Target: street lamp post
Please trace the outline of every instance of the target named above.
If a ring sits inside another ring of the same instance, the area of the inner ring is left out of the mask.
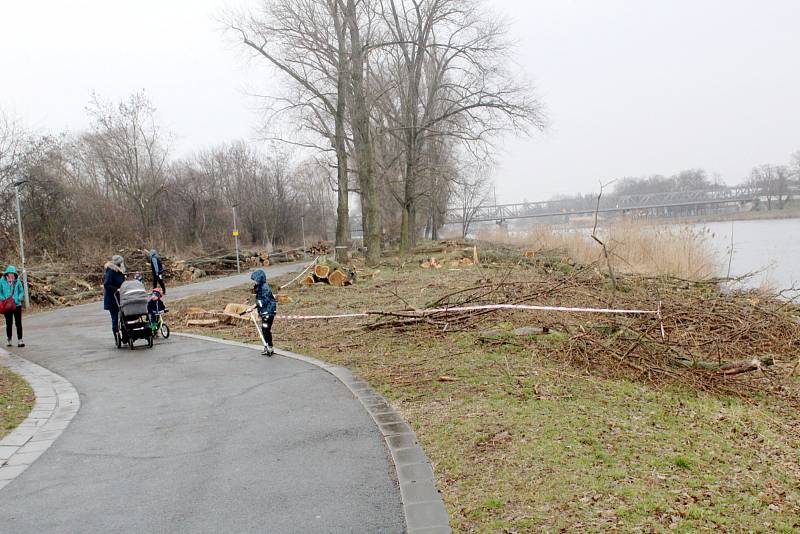
[[[237,226],[236,215],[236,204],[232,204],[233,218],[233,227],[234,225],[233,235],[235,239],[236,259],[237,273],[240,273],[240,266],[239,243],[239,234]]]
[[[303,256],[305,262],[307,259],[306,248],[306,244],[304,226],[304,215],[305,214],[301,215],[301,224],[302,240]]]
[[[16,206],[20,247],[21,266],[22,272],[22,278],[24,290],[25,307],[30,308],[30,301],[27,274],[25,263],[24,242],[21,216],[21,212],[19,190],[19,186],[28,181],[26,180],[19,180],[14,182],[16,199]]]

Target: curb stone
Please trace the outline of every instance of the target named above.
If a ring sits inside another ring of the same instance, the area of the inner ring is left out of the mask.
[[[45,452],[67,427],[80,408],[80,398],[72,384],[62,377],[28,360],[11,354],[7,350],[0,349],[0,364],[18,374],[29,383],[35,394],[36,402],[28,417],[13,431],[0,441],[0,490],[7,485],[24,471]]]
[[[436,488],[432,467],[413,430],[382,396],[376,393],[366,381],[353,375],[347,368],[326,362],[304,355],[280,349],[275,349],[275,354],[304,362],[322,369],[333,375],[348,388],[368,412],[382,436],[395,466],[408,534],[443,534],[452,532],[442,497]],[[261,351],[261,346],[195,334],[173,332],[178,336],[252,349]]]

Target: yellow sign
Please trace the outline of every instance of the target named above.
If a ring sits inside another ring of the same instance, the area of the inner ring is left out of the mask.
[[[233,231],[232,234],[232,236],[237,237],[239,236],[239,232],[237,231]]]

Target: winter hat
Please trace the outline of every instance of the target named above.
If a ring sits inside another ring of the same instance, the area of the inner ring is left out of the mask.
[[[112,263],[113,263],[118,266],[122,266],[124,262],[123,256],[119,255],[113,255],[111,259]]]

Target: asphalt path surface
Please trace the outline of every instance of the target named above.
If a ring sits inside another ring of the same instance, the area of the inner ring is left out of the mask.
[[[395,471],[376,426],[357,399],[331,374],[305,363],[279,356],[263,357],[253,350],[174,336],[167,340],[158,339],[151,350],[140,340],[135,351],[115,348],[108,314],[99,302],[24,317],[26,348],[11,351],[66,377],[80,393],[81,409],[69,427],[41,458],[0,492],[0,533],[44,533],[313,532],[402,532],[405,528]],[[167,301],[250,282],[248,274],[167,289]],[[270,277],[295,269],[297,265],[267,268]]]

